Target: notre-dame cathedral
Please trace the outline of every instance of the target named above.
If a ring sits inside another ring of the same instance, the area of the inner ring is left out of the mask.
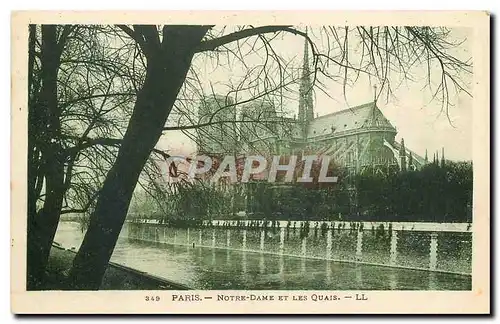
[[[314,109],[307,48],[305,45],[304,61],[300,83],[298,116],[293,118],[282,116],[272,103],[259,99],[238,107],[230,97],[216,95],[205,99],[198,111],[200,123],[207,123],[211,125],[199,129],[197,134],[198,140],[198,150],[200,154],[233,154],[240,156],[259,154],[269,155],[276,154],[284,155],[288,154],[303,155],[308,154],[329,155],[336,164],[348,170],[350,174],[362,172],[368,168],[376,171],[383,171],[390,167],[402,170],[418,169],[428,162],[426,156],[422,157],[405,147],[404,140],[396,141],[397,130],[384,115],[377,105],[376,100],[362,105],[345,109],[321,116],[314,116]]]

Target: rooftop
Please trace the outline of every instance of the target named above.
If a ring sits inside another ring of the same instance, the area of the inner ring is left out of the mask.
[[[308,137],[312,138],[325,135],[339,133],[358,129],[375,127],[380,128],[391,128],[395,133],[396,129],[394,127],[377,107],[375,102],[372,102],[342,110],[318,117],[312,120],[308,129]]]

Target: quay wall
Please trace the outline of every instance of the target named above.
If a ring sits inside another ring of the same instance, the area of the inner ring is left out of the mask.
[[[209,248],[228,249],[259,253],[263,253],[359,263],[470,275],[471,274],[472,242],[472,224],[464,223],[342,222],[294,222],[295,227],[286,220],[272,223],[241,221],[210,221],[190,227],[173,226],[150,220],[134,220],[126,223],[127,239],[166,244],[203,246]]]

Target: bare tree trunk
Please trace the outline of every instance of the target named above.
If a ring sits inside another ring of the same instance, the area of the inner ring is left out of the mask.
[[[29,48],[28,71],[28,87],[29,91],[28,96],[28,164],[28,184],[27,229],[28,242],[27,251],[27,289],[35,289],[40,279],[39,275],[35,274],[36,267],[33,266],[33,258],[38,255],[37,251],[33,248],[37,247],[34,243],[36,214],[36,203],[38,196],[36,189],[36,185],[39,174],[43,169],[40,162],[41,159],[39,150],[35,148],[35,143],[38,133],[36,123],[34,104],[35,99],[34,78],[35,51],[36,31],[35,25],[29,25]]]
[[[60,118],[60,112],[57,99],[57,76],[60,63],[61,48],[58,43],[56,25],[43,25],[42,29],[41,68],[41,88],[38,102],[31,103],[30,117],[29,168],[33,168],[37,163],[41,163],[37,170],[29,169],[28,210],[27,257],[27,281],[28,289],[39,289],[42,282],[48,258],[59,220],[64,192],[63,182],[64,178],[64,159],[61,145],[59,140],[61,131]],[[46,180],[44,205],[40,213],[36,212],[37,191],[42,187],[36,188],[34,179],[37,178],[41,181],[39,172],[43,172]],[[38,153],[34,153],[36,141],[36,150],[42,151],[43,157],[39,158]]]
[[[38,135],[38,131],[35,107],[35,100],[38,89],[34,86],[35,80],[34,70],[35,62],[36,25],[29,25],[29,41],[28,72],[28,143],[28,229],[36,214],[36,203],[38,196],[36,189],[37,180],[42,169],[40,163],[40,151],[35,146],[35,142]]]
[[[159,41],[158,33],[155,26],[135,26],[135,34],[140,33],[141,46],[146,55],[148,62],[145,82],[137,98],[132,115],[115,163],[106,178],[101,191],[84,240],[74,260],[69,280],[72,289],[98,290],[126,217],[131,198],[141,172],[151,152],[162,133],[163,128],[190,67],[195,50],[209,28],[200,26],[166,26],[163,30],[163,43]]]

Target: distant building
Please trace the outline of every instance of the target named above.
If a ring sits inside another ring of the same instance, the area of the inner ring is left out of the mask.
[[[384,115],[377,105],[376,101],[334,112],[326,115],[314,117],[314,110],[307,44],[304,51],[304,62],[299,92],[299,105],[298,118],[282,117],[271,102],[256,100],[242,106],[237,123],[212,126],[200,129],[198,134],[204,138],[198,142],[199,152],[211,154],[233,153],[239,156],[251,154],[298,154],[307,154],[330,155],[335,164],[348,170],[351,175],[369,169],[382,172],[391,167],[396,167],[402,170],[418,169],[427,163],[427,157],[422,157],[405,147],[404,140],[396,141],[397,130]],[[226,97],[220,96],[206,100],[200,108],[200,122],[206,121],[213,115],[212,120],[235,120],[238,114],[232,101]],[[231,107],[221,109],[225,104]]]
[[[229,149],[233,154],[239,140],[237,128],[236,122],[236,106],[233,99],[230,97],[216,95],[208,97],[203,100],[198,110],[198,122],[202,125],[207,125],[197,129],[197,141],[199,154],[227,154]]]

